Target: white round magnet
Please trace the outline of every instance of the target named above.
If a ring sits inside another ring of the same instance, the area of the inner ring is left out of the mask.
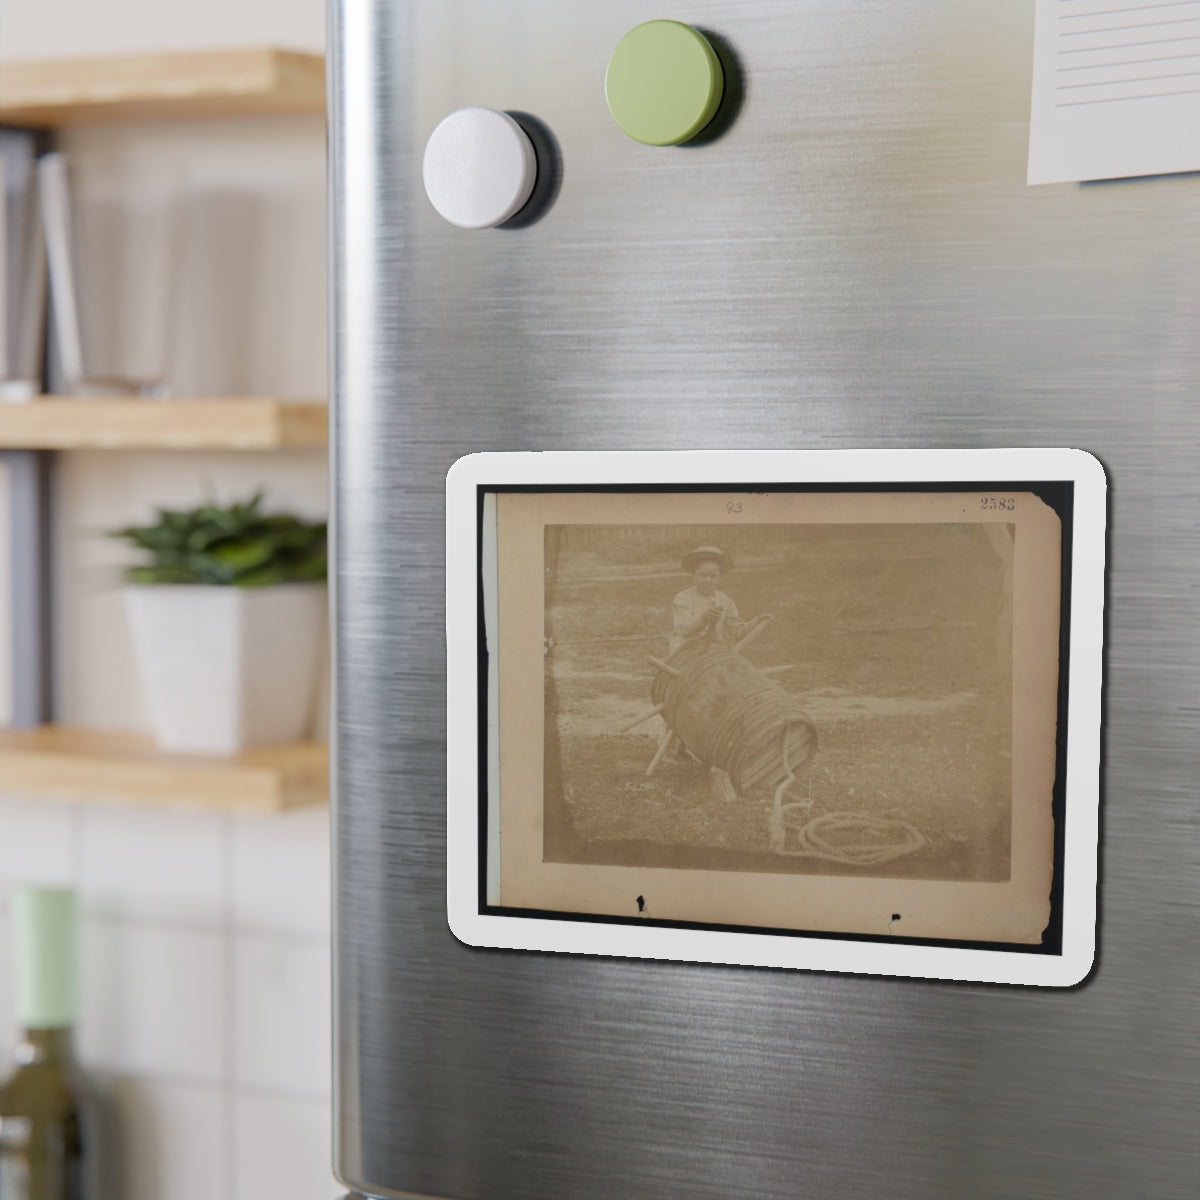
[[[527,203],[537,177],[537,160],[533,145],[521,126],[507,113],[481,107],[466,107],[451,113],[440,122],[428,139],[423,158],[423,181],[428,198],[439,214],[451,223],[462,228],[477,229],[495,227],[509,220]]]

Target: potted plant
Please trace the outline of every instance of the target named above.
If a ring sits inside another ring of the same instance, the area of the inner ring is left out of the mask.
[[[172,752],[230,754],[251,746],[298,740],[310,731],[325,640],[326,523],[261,511],[261,493],[246,502],[223,507],[210,503],[188,511],[158,510],[154,524],[119,529],[112,534],[150,554],[150,561],[125,570],[127,610],[159,747]]]

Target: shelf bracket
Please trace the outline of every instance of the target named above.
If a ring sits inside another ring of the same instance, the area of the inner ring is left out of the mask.
[[[12,727],[30,729],[52,719],[52,681],[51,500],[52,452],[37,450],[0,450],[0,462],[6,466],[9,479],[12,676],[13,680]]]

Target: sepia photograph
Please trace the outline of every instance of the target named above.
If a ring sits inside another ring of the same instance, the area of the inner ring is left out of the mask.
[[[1039,936],[1047,918],[1053,853],[1052,792],[1058,608],[1057,517],[1034,495],[705,493],[689,495],[501,495],[497,503],[498,740],[493,848],[501,904],[690,921],[860,931],[886,921],[890,933],[1028,942]]]

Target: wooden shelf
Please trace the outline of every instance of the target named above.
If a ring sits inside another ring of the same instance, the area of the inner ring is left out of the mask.
[[[232,758],[168,755],[157,750],[151,737],[46,726],[38,729],[0,731],[0,787],[13,793],[44,795],[73,800],[115,801],[139,804],[267,813],[328,801],[328,748],[321,743],[309,742],[255,749]]]
[[[29,127],[48,127],[109,121],[174,119],[190,117],[245,116],[266,113],[316,113],[324,111],[324,65],[322,56],[265,48],[54,60],[4,62],[0,77],[0,123]]]
[[[327,439],[327,406],[321,403],[294,403],[261,397],[200,398],[163,400],[130,398],[107,399],[40,397],[25,402],[0,403],[0,449],[64,449],[269,450],[325,446]]]

